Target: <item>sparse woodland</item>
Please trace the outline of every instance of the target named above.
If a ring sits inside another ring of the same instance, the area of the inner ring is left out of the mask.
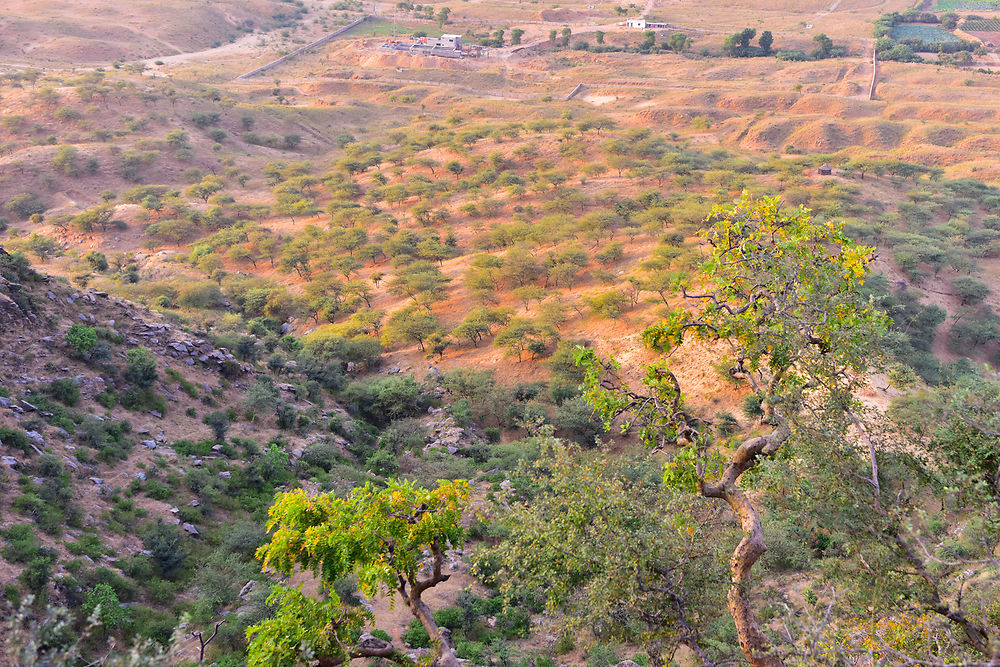
[[[243,84],[196,64],[116,64],[87,70],[11,68],[0,77],[0,574],[5,660],[14,665],[415,665],[525,667],[640,665],[1000,665],[1000,296],[1000,190],[987,164],[986,120],[925,122],[904,118],[908,101],[871,102],[883,120],[855,114],[814,141],[815,117],[786,128],[821,87],[790,102],[774,89],[751,99],[765,110],[740,111],[737,96],[679,100],[677,117],[658,116],[640,82],[630,110],[600,96],[562,102],[524,67],[516,103],[469,91],[502,81],[487,63],[450,74],[466,88],[434,88],[448,68],[371,65],[344,49],[335,52],[390,84],[366,87],[323,53]],[[540,43],[525,59],[574,76],[617,62],[768,68],[793,75],[839,65],[854,43],[834,32],[789,41],[784,25],[704,40],[677,30],[615,35],[515,22],[480,23],[477,7],[398,5],[407,33],[454,29],[490,49]],[[358,15],[355,2],[325,8],[299,2],[260,27],[262,53],[288,49]],[[939,24],[941,13],[872,15],[881,51],[911,68],[899,26]],[[351,38],[380,37],[387,25],[379,18]],[[632,6],[607,10],[614,19],[639,13]]]

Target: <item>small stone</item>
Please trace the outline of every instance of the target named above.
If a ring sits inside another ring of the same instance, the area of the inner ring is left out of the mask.
[[[239,599],[245,600],[255,587],[257,583],[255,580],[250,580],[242,587],[239,593]]]
[[[142,481],[146,481],[146,477],[145,473],[141,472],[136,472],[134,476],[137,480]]]
[[[154,410],[150,410],[149,413],[150,414],[155,417],[159,419],[163,419],[163,415],[161,412]]]
[[[21,464],[19,460],[14,457],[10,456],[1,456],[0,461],[5,465],[10,468],[18,468]]]
[[[89,479],[96,485],[100,486],[104,484],[104,480],[103,478],[95,477],[90,477]]]
[[[183,530],[188,533],[196,536],[200,534],[197,528],[193,525],[189,523],[185,523],[181,526]]]
[[[231,479],[231,472],[225,471],[218,473],[218,477],[221,479]]]

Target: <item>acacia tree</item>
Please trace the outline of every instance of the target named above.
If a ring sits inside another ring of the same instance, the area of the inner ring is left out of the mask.
[[[696,294],[681,280],[680,289],[686,304],[643,333],[644,343],[664,357],[645,368],[644,390],[634,392],[620,375],[620,363],[599,358],[593,350],[578,349],[577,360],[586,369],[585,396],[604,418],[606,429],[618,420],[623,433],[637,427],[644,442],[655,447],[680,446],[664,475],[667,483],[729,504],[744,533],[730,560],[731,579],[726,603],[735,623],[741,649],[753,667],[773,667],[785,664],[762,629],[753,608],[750,587],[751,570],[766,548],[759,510],[740,484],[743,475],[774,455],[801,430],[804,417],[820,414],[847,429],[854,391],[860,386],[862,375],[879,353],[879,341],[887,326],[886,317],[861,295],[860,288],[875,254],[872,248],[856,245],[834,223],[815,224],[802,208],[785,212],[776,198],[754,199],[746,195],[731,208],[716,207],[709,218],[712,226],[706,233],[707,250]],[[707,423],[685,407],[679,382],[667,363],[667,355],[693,337],[727,347],[734,362],[730,374],[747,382],[759,400],[769,432],[742,440],[727,457]]]
[[[361,591],[368,597],[396,591],[425,629],[436,648],[435,666],[452,667],[460,665],[448,638],[436,624],[422,594],[451,576],[442,572],[446,550],[462,545],[465,535],[459,521],[470,492],[467,481],[442,481],[435,490],[421,489],[408,482],[391,482],[384,489],[368,484],[339,499],[333,492],[310,497],[301,489],[280,495],[269,511],[268,531],[273,531],[271,541],[256,552],[265,570],[269,568],[287,577],[299,570],[309,570],[319,579],[328,598],[322,601],[308,598],[299,591],[277,586],[268,603],[277,605],[276,615],[248,629],[248,664],[252,667],[289,667],[311,659],[322,667],[332,667],[359,657],[377,657],[405,664],[412,663],[391,644],[366,633],[353,640],[374,617],[367,609],[344,606],[333,590],[334,582],[348,574],[356,573]]]
[[[550,607],[565,612],[565,632],[580,632],[592,627],[623,640],[642,641],[654,667],[672,663],[678,647],[685,644],[707,666],[720,644],[710,649],[702,633],[725,612],[717,603],[725,582],[723,549],[729,535],[720,534],[717,525],[721,520],[722,506],[657,482],[654,457],[631,459],[588,458],[578,447],[553,438],[551,426],[545,426],[537,438],[542,454],[537,462],[516,476],[515,502],[505,498],[494,505],[495,519],[505,530],[507,537],[497,545],[477,555],[476,570],[496,584],[507,597],[527,587],[544,591]]]

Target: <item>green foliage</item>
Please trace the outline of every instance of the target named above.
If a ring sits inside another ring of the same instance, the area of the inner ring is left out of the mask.
[[[124,378],[139,389],[149,389],[157,379],[158,375],[156,359],[148,348],[139,347],[129,350],[126,354],[126,366],[123,373]]]
[[[79,323],[75,323],[67,330],[66,337],[66,341],[75,356],[79,357],[83,357],[94,350],[98,342],[98,338],[96,329]]]
[[[992,291],[987,284],[970,276],[959,276],[951,280],[952,290],[959,299],[962,305],[970,305],[977,304],[983,301]]]
[[[223,411],[213,411],[204,417],[203,422],[211,428],[216,441],[221,442],[225,442],[225,437],[230,425],[230,419],[228,413]]]
[[[96,560],[100,558],[107,553],[112,553],[102,542],[98,535],[90,533],[82,534],[76,541],[66,545],[68,551],[75,555],[84,555]]]
[[[42,553],[42,547],[36,536],[34,527],[29,524],[16,524],[0,532],[5,541],[5,545],[1,553],[6,560],[14,563],[28,563]]]
[[[405,632],[401,635],[402,641],[412,648],[429,648],[431,644],[429,635],[426,630],[418,619],[413,619],[410,623]]]
[[[369,423],[381,426],[387,425],[394,420],[419,414],[426,410],[427,399],[423,394],[420,387],[412,376],[386,376],[368,380],[352,382],[344,391],[344,397],[350,402],[355,413]]]
[[[183,534],[177,526],[170,525],[157,522],[149,527],[142,537],[146,548],[151,552],[151,557],[162,574],[168,578],[176,574],[186,561],[189,554],[183,545],[184,538]]]
[[[27,600],[21,607],[8,613],[5,624],[6,638],[3,656],[10,665],[50,665],[56,667],[91,663],[93,646],[101,640],[99,628],[85,627],[83,631],[77,629],[75,615],[65,608],[41,606],[30,609]],[[170,618],[159,639],[161,643],[145,640],[134,642],[116,642],[115,649],[102,654],[102,663],[108,667],[166,667],[175,664],[174,654],[181,641],[181,632],[174,633],[174,619]],[[152,616],[146,614],[135,623],[148,631],[155,626]]]
[[[106,629],[115,629],[125,626],[130,620],[130,611],[120,604],[117,593],[107,584],[101,583],[86,592],[86,600],[82,607],[83,613],[88,616],[96,612],[99,621]]]
[[[341,499],[332,493],[311,497],[300,489],[280,495],[269,512],[271,541],[257,552],[265,567],[286,575],[298,570],[312,570],[331,596],[322,603],[277,586],[270,602],[277,605],[276,615],[248,630],[250,666],[291,665],[304,649],[332,660],[342,656],[364,622],[372,617],[364,608],[343,605],[331,589],[336,581],[354,572],[362,592],[371,598],[379,591],[395,590],[403,580],[418,597],[414,586],[434,585],[439,578],[433,577],[425,584],[416,584],[425,548],[439,559],[443,549],[461,544],[465,534],[459,523],[470,490],[465,482],[441,482],[435,490],[423,490],[407,483],[390,482],[383,490],[370,484],[354,490]],[[424,626],[434,621],[425,617]]]
[[[60,378],[52,381],[46,389],[46,392],[55,399],[68,406],[76,405],[80,397],[80,390],[77,381],[73,378]]]
[[[31,215],[44,213],[47,207],[43,201],[38,198],[34,193],[24,192],[15,195],[8,199],[4,204],[4,209],[11,212],[23,219],[28,219]]]
[[[26,453],[31,453],[31,441],[24,430],[12,427],[0,426],[0,443],[8,447],[20,450]]]
[[[619,636],[677,638],[678,628],[671,619],[677,611],[667,591],[674,591],[708,620],[721,613],[715,602],[721,593],[723,557],[714,551],[705,527],[719,511],[685,492],[673,491],[657,483],[657,470],[651,460],[599,459],[584,456],[577,448],[544,436],[542,458],[519,476],[519,492],[525,500],[508,507],[506,499],[492,514],[507,539],[477,554],[475,571],[500,587],[508,601],[520,591],[536,589],[543,591],[550,604],[567,613],[569,631],[591,626]],[[521,612],[504,620],[506,636],[518,636],[527,630],[527,620]]]

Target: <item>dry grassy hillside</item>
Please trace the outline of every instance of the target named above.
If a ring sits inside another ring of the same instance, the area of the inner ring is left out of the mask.
[[[367,481],[473,478],[477,505],[503,497],[518,466],[542,455],[529,427],[538,421],[588,448],[607,436],[580,392],[581,372],[571,361],[577,343],[619,358],[630,381],[654,358],[636,335],[681,303],[676,286],[696,274],[712,210],[742,195],[777,196],[878,250],[866,296],[891,316],[886,368],[859,391],[863,404],[880,412],[906,388],[946,386],[1000,360],[1000,125],[998,55],[980,48],[969,65],[882,62],[876,98],[869,100],[873,21],[883,12],[907,9],[908,0],[802,2],[651,0],[645,4],[469,2],[425,5],[255,1],[129,3],[11,1],[0,20],[0,240],[12,255],[0,255],[0,431],[6,500],[0,524],[0,581],[10,602],[31,591],[76,609],[103,583],[135,612],[114,636],[161,639],[183,612],[201,629],[230,618],[212,656],[228,667],[243,664],[246,626],[265,617],[266,579],[252,557],[273,492],[291,487],[344,492]],[[433,605],[463,609],[462,653],[476,664],[614,664],[590,649],[622,654],[588,627],[575,647],[532,593],[509,605],[469,572],[466,554],[451,552],[447,565],[457,576],[432,596]],[[691,410],[736,437],[762,430],[751,392],[732,377],[726,348],[695,343],[670,356]],[[777,523],[777,549],[766,565],[769,597],[806,601],[820,567],[773,565],[819,560],[827,532]],[[380,49],[390,34],[459,32],[467,43],[490,44],[479,58],[447,59]],[[379,15],[340,38],[254,78],[236,77],[352,20],[364,11]],[[775,50],[803,56],[732,57],[722,39],[746,27],[773,32]],[[423,643],[404,610],[375,600],[376,621],[398,642]],[[628,435],[613,441],[608,455],[628,453],[627,474],[660,479],[662,459],[637,453]],[[670,24],[650,38],[619,23],[640,15]],[[842,50],[829,59],[808,56],[822,31]],[[148,346],[157,377],[145,383],[137,346]],[[468,520],[477,540],[500,542],[484,522]],[[338,582],[345,599],[360,602],[347,580]]]

